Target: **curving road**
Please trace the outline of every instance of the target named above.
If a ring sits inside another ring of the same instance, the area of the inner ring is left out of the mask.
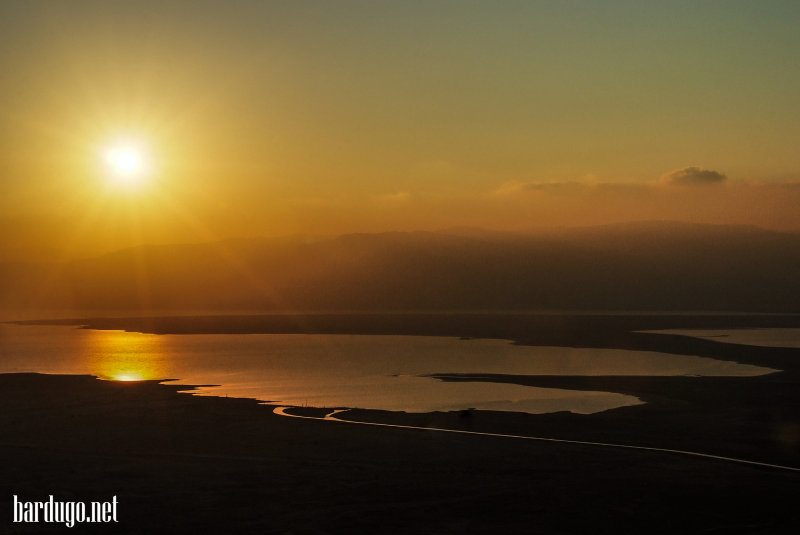
[[[440,428],[413,426],[346,420],[334,416],[350,409],[336,409],[322,417],[303,416],[292,414],[286,411],[294,407],[288,406],[276,406],[273,411],[277,415],[295,418],[309,419],[354,424],[384,427],[453,433],[484,436],[530,440],[592,446],[631,449],[673,454],[677,454],[756,466],[789,471],[800,472],[800,468],[709,454],[684,450],[609,443],[573,440],[519,435],[481,432]]]

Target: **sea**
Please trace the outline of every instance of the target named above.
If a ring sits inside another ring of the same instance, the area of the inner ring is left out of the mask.
[[[755,376],[775,372],[771,369],[710,358],[644,351],[517,345],[507,340],[412,336],[300,334],[172,334],[160,335],[110,330],[93,330],[68,326],[0,324],[0,373],[90,374],[105,381],[169,380],[181,385],[200,385],[191,394],[253,398],[272,404],[337,408],[358,408],[412,412],[457,411],[470,409],[521,412],[536,414],[564,411],[587,414],[643,403],[638,398],[620,393],[543,388],[486,382],[446,382],[429,376],[436,374],[578,375],[583,376],[624,375],[651,376]],[[727,342],[800,347],[800,329],[759,329],[735,331],[683,331],[679,333]]]

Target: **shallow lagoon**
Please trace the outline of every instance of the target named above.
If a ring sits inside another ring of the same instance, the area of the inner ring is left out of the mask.
[[[725,330],[693,329],[660,330],[650,331],[643,331],[659,334],[672,334],[688,336],[725,343],[765,347],[777,347],[800,348],[800,328],[758,328],[756,329],[729,329]]]
[[[536,413],[563,411],[590,413],[641,403],[636,397],[615,393],[562,390],[480,382],[447,383],[423,375],[456,373],[542,375],[655,375],[750,376],[766,374],[775,370],[713,359],[652,352],[605,349],[520,346],[505,340],[409,336],[261,334],[235,335],[156,335],[117,331],[98,331],[59,326],[32,326],[0,325],[0,372],[24,372],[90,374],[109,380],[177,379],[180,384],[220,385],[204,387],[195,392],[200,395],[251,397],[280,404],[331,407],[354,407],[413,412],[460,410],[468,408]]]

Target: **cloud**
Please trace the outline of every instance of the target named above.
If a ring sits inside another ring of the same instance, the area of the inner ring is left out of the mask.
[[[378,195],[373,197],[374,200],[385,202],[405,202],[410,200],[413,196],[408,192],[404,191],[400,191],[395,193],[389,194]]]
[[[582,189],[588,186],[587,185],[574,181],[568,181],[564,182],[529,183],[522,185],[523,189],[530,191],[560,191]]]
[[[491,192],[499,196],[536,192],[565,195],[588,195],[606,193],[637,193],[651,188],[651,184],[626,182],[602,182],[597,180],[589,182],[578,181],[546,182],[528,182],[516,181],[506,182]]]
[[[695,166],[692,166],[673,171],[662,176],[661,181],[668,184],[688,186],[705,185],[710,185],[723,183],[727,178],[727,176],[714,170],[703,169]]]
[[[556,182],[533,182],[511,181],[503,184],[492,192],[497,195],[511,195],[526,192],[566,192],[582,190],[591,186],[576,181]]]

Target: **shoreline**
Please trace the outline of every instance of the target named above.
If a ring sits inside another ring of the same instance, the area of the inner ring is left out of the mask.
[[[0,443],[0,489],[9,498],[13,493],[30,500],[51,494],[79,499],[119,495],[120,533],[139,533],[168,528],[178,533],[235,529],[240,532],[317,533],[323,525],[331,533],[487,532],[521,533],[542,532],[586,533],[611,524],[620,533],[673,533],[733,526],[753,526],[756,533],[792,533],[800,516],[793,507],[800,474],[651,452],[605,450],[578,445],[499,440],[486,437],[352,425],[337,425],[273,415],[272,408],[251,400],[178,394],[176,385],[153,382],[117,383],[81,376],[0,374],[0,424],[6,433]],[[498,426],[524,434],[556,426],[563,432],[596,415],[575,418],[561,413],[539,417],[495,413],[406,415],[350,410],[348,418],[439,422],[444,426],[478,431]],[[298,409],[295,413],[313,415],[317,409]],[[568,513],[580,507],[581,515]]]
[[[714,329],[788,327],[800,328],[800,315],[784,314],[751,314],[648,315],[501,313],[439,313],[321,314],[270,314],[215,316],[144,316],[79,318],[9,321],[4,323],[20,325],[74,325],[83,329],[128,331],[151,334],[359,334],[457,337],[461,339],[480,338],[504,339],[523,345],[627,349],[712,357],[781,370],[794,376],[800,369],[796,364],[800,355],[800,348],[746,346],[673,334],[658,334],[640,331],[676,329]]]
[[[192,386],[155,381],[113,382],[86,376],[0,373],[0,489],[7,496],[17,494],[28,500],[63,494],[79,499],[119,495],[122,534],[170,529],[174,532],[227,531],[278,533],[319,533],[322,526],[330,533],[489,532],[520,533],[588,533],[610,524],[619,533],[668,533],[716,530],[768,534],[794,533],[800,521],[793,499],[800,487],[800,474],[644,451],[607,451],[585,445],[504,441],[482,436],[354,425],[345,426],[272,414],[273,405],[250,399],[191,395]],[[439,316],[435,323],[430,315],[336,316],[309,317],[263,316],[235,317],[215,325],[212,318],[129,318],[80,320],[91,328],[125,328],[147,332],[276,332],[436,335],[481,338],[493,333],[521,344],[653,350],[710,357],[782,369],[774,374],[746,377],[620,376],[528,376],[472,374],[443,374],[430,376],[443,381],[491,381],[545,387],[611,391],[635,395],[648,403],[586,415],[569,413],[534,414],[481,411],[410,413],[350,409],[347,421],[555,438],[560,440],[626,444],[697,452],[800,468],[800,349],[741,346],[683,336],[639,333],[627,329],[653,323],[652,317]],[[327,411],[312,407],[291,409],[293,414],[320,417]],[[764,322],[761,317],[740,319],[740,325]],[[726,319],[704,318],[705,325]],[[54,320],[69,325],[76,320]]]

